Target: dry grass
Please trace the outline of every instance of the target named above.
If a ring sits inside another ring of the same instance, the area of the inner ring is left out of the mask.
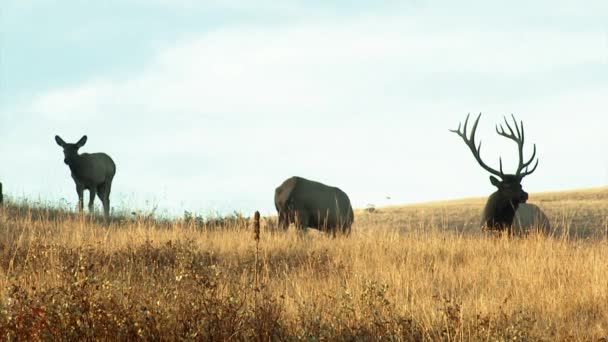
[[[4,339],[33,340],[40,339],[183,340],[441,340],[595,340],[608,337],[608,246],[606,238],[608,210],[608,188],[572,192],[533,194],[530,198],[546,210],[555,228],[554,236],[530,236],[523,238],[491,237],[480,234],[477,225],[483,199],[466,200],[377,209],[374,213],[358,212],[351,236],[333,239],[313,231],[303,236],[293,231],[275,234],[264,228],[259,242],[258,283],[255,279],[256,242],[245,220],[221,229],[205,229],[192,220],[157,223],[148,219],[117,220],[106,227],[87,218],[52,210],[38,210],[9,205],[0,210],[0,335]]]

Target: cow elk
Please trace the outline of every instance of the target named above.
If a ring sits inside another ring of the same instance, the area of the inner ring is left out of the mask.
[[[290,223],[294,223],[298,229],[303,231],[308,227],[331,233],[335,236],[337,232],[349,235],[354,221],[354,215],[350,200],[346,193],[338,188],[300,177],[291,177],[284,181],[280,186],[275,189],[275,204],[278,214],[278,226],[286,230]]]
[[[55,138],[57,144],[63,148],[64,156],[64,163],[68,165],[71,171],[71,175],[75,183],[78,196],[78,208],[81,213],[83,209],[83,193],[85,189],[89,190],[90,198],[88,206],[90,213],[93,213],[95,196],[97,195],[102,202],[106,221],[109,217],[110,209],[110,196],[112,181],[116,171],[116,166],[112,159],[106,153],[86,153],[78,154],[78,150],[86,143],[87,139],[86,135],[81,138],[77,143],[66,143],[58,134]]]

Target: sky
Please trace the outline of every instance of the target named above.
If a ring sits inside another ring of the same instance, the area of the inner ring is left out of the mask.
[[[89,1],[3,0],[0,8],[0,177],[5,193],[13,198],[74,206],[77,201],[74,185],[54,135],[73,143],[86,134],[89,139],[80,152],[107,152],[118,165],[111,198],[114,210],[154,210],[159,214],[180,215],[186,210],[204,214],[260,211],[264,214],[274,213],[274,188],[293,174],[339,187],[349,195],[355,207],[392,205],[487,195],[496,190],[460,138],[451,132],[468,114],[482,113],[477,135],[483,142],[482,159],[496,168],[501,155],[506,171],[514,172],[517,162],[516,144],[495,134],[495,125],[512,114],[525,123],[527,157],[535,143],[540,162],[537,170],[522,181],[525,191],[534,192],[606,186],[608,176],[608,0],[412,1],[128,0]]]

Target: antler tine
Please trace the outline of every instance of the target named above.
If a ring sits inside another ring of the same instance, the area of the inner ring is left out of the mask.
[[[522,178],[534,172],[538,165],[539,161],[539,159],[536,159],[536,162],[534,166],[531,170],[528,171],[528,166],[525,167],[525,171],[524,172],[520,174],[520,178],[521,176]]]
[[[535,170],[538,165],[538,158],[533,168],[529,171],[529,166],[533,161],[536,155],[536,144],[533,145],[533,150],[532,154],[530,158],[527,162],[523,162],[523,147],[525,139],[525,135],[523,123],[523,119],[520,123],[520,128],[517,129],[520,136],[520,140],[518,144],[519,150],[519,156],[520,160],[518,168],[516,174],[523,178],[523,177],[528,175],[535,171]],[[513,114],[511,114],[515,123],[517,123]],[[523,173],[520,171],[524,171]]]
[[[480,113],[473,124],[472,130],[469,138],[467,138],[467,129],[470,113],[468,113],[464,123],[463,131],[460,130],[461,124],[459,123],[458,129],[454,130],[448,130],[457,134],[462,138],[473,154],[478,163],[487,171],[493,174],[502,178],[504,174],[503,175],[502,168],[502,161],[500,161],[501,165],[500,172],[490,167],[482,161],[480,156],[481,144],[481,140],[477,147],[475,143],[475,138],[476,130],[482,113]]]
[[[504,174],[503,171],[502,163],[502,159],[503,158],[499,157],[499,167],[501,175]]]
[[[509,132],[507,133],[502,125],[496,125],[496,132],[500,135],[516,142],[518,146],[518,154],[519,160],[517,169],[515,174],[521,177],[531,174],[535,169],[538,162],[535,166],[532,170],[528,170],[529,165],[532,163],[536,155],[536,147],[534,144],[533,152],[531,158],[526,162],[524,162],[523,157],[523,147],[525,139],[525,134],[523,122],[524,121],[520,121],[519,124],[512,113],[511,115],[515,129],[514,131],[505,116],[504,121],[507,128]]]
[[[466,138],[465,133],[466,135],[466,130],[469,117],[470,113],[468,113],[466,118],[465,121],[464,128],[463,132],[460,131],[462,123],[459,122],[458,128],[456,129],[449,129],[449,131],[457,134],[463,138],[464,139]],[[464,131],[464,135],[463,133]]]
[[[463,133],[466,138],[467,130],[468,122],[470,114],[471,113],[468,113],[464,123],[463,132]],[[460,122],[459,125],[460,127]]]
[[[509,130],[510,134],[506,133],[502,125],[503,124],[497,125],[496,126],[496,131],[498,134],[514,140],[519,137],[515,135],[514,131],[513,130],[509,124],[506,118],[507,117],[503,117],[504,120],[508,130]],[[519,131],[517,128],[517,132],[519,133]],[[516,124],[516,129],[517,127],[517,122]],[[500,132],[499,130],[500,127]]]
[[[523,134],[521,129],[520,131],[520,125],[523,130],[523,120],[521,120],[519,126],[513,114],[511,114],[512,119],[517,133],[518,139],[519,137],[523,144]],[[506,122],[506,117],[505,120]]]
[[[510,133],[506,133],[504,129],[502,124],[496,126],[496,132],[500,135],[515,141],[518,142],[521,140],[521,133],[519,127],[519,126],[515,120],[515,118],[513,117],[515,125],[515,132],[507,120],[506,117],[503,117],[506,126]]]
[[[520,121],[520,125],[518,125],[516,120],[513,114],[511,114],[511,116],[515,125],[516,130],[523,146],[524,140],[524,131],[523,120]]]
[[[536,163],[534,167],[533,167],[531,171],[528,171],[529,166],[533,161],[536,156],[536,146],[534,143],[533,147],[533,151],[532,155],[528,161],[524,163],[521,164],[520,169],[518,169],[518,173],[516,173],[522,176],[520,177],[523,177],[532,173],[536,168],[538,164],[538,159],[536,159]],[[519,172],[523,170],[524,170],[525,169],[524,173]]]

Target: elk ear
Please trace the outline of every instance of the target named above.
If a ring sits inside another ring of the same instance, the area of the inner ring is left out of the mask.
[[[501,182],[496,178],[494,176],[490,176],[490,180],[493,185],[497,187],[500,187]]]
[[[85,134],[76,144],[78,148],[82,147],[84,144],[85,146],[85,144],[87,140],[87,136]]]
[[[66,143],[65,142],[64,140],[57,135],[56,134],[55,139],[56,142],[59,146],[64,147]]]

